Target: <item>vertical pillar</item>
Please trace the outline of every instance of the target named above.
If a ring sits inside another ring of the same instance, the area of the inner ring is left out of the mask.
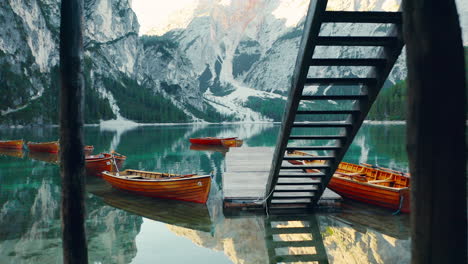
[[[459,20],[454,0],[403,0],[404,35],[407,49],[408,85],[407,149],[410,164],[411,180],[411,197],[412,263],[466,263],[467,253],[466,152],[465,132],[466,128],[466,87],[464,57]]]
[[[62,199],[61,206],[63,253],[64,263],[88,263],[86,239],[84,220],[85,213],[84,194],[85,182],[84,173],[83,114],[83,106],[84,80],[82,72],[83,48],[82,30],[83,14],[83,0],[62,0],[61,9],[60,50],[60,73],[61,79],[60,102],[60,164],[62,184]]]

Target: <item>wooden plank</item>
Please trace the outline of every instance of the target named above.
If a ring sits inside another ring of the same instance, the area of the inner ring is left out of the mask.
[[[320,58],[313,58],[311,61],[310,66],[382,66],[386,63],[386,59],[374,58]]]
[[[408,73],[408,85],[407,146],[411,177],[411,264],[431,263],[467,263],[467,236],[466,133],[466,74],[462,36],[455,1],[421,0],[403,1],[404,19],[404,35],[406,42]],[[439,104],[441,107],[431,107],[431,104]],[[437,19],[432,15],[437,13]]]
[[[307,78],[304,85],[357,85],[361,84],[366,85],[370,85],[375,84],[376,80],[375,78]]]
[[[385,23],[402,24],[402,12],[369,11],[364,11],[366,12],[358,11],[325,11],[322,17],[322,23]]]
[[[325,11],[327,4],[327,0],[319,0],[315,1],[310,1],[302,36],[292,78],[291,86],[289,90],[288,100],[285,107],[285,111],[283,115],[283,119],[282,126],[278,135],[276,147],[273,158],[273,165],[270,171],[266,189],[269,194],[272,191],[277,180],[277,176],[279,172],[281,163],[283,158],[295,118],[295,114],[299,105],[299,97],[302,95],[309,68],[310,60],[314,52],[316,40],[319,34],[321,26],[321,14]]]
[[[60,150],[61,194],[62,235],[63,263],[88,263],[88,257],[87,242],[85,230],[85,170],[83,128],[84,121],[83,114],[84,93],[83,62],[83,26],[82,22],[84,18],[83,11],[83,0],[71,0],[69,1],[62,1],[60,9],[61,16],[60,23],[60,78],[61,82],[60,97]]]
[[[398,41],[397,37],[380,36],[368,37],[360,37],[340,36],[326,37],[322,36],[317,38],[316,42],[317,46],[393,46],[397,45]]]

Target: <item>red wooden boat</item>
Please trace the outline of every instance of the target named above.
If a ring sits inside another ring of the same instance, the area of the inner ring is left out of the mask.
[[[103,171],[112,171],[114,167],[113,164],[114,163],[112,154],[106,153],[101,153],[101,154],[86,156],[85,158],[85,162],[86,172],[88,175],[97,176],[101,176]]]
[[[111,153],[113,156],[115,161],[115,165],[114,162],[112,165],[114,166],[112,170],[113,171],[117,171],[121,170],[125,161],[127,157],[121,154],[114,151],[112,151]],[[115,168],[115,166],[116,164],[117,168]]]
[[[194,174],[186,175],[161,173],[135,170],[130,170],[128,169],[119,173],[106,171],[102,173],[103,178],[115,188],[146,196],[185,201],[205,204],[209,194],[211,183],[211,175],[198,175]]]
[[[114,152],[110,153],[102,153],[95,155],[90,155],[85,157],[86,167],[86,171],[88,175],[101,176],[103,171],[120,171],[127,157],[121,154]]]
[[[10,140],[0,141],[0,148],[7,149],[22,149],[24,144],[24,142],[21,138],[21,140]]]
[[[205,137],[201,138],[191,138],[189,139],[192,144],[196,144],[211,145],[223,145],[222,142],[222,140],[231,140],[236,139],[236,137],[226,138],[208,137]]]
[[[404,173],[385,168],[375,167],[371,165],[367,164],[358,165],[341,161],[335,173],[332,177],[327,187],[344,197],[367,203],[400,211],[406,213],[410,213],[410,189],[409,191],[410,181],[409,174]],[[311,161],[302,163],[301,161],[295,160],[290,162],[297,165],[302,164],[322,164],[326,161]],[[312,155],[301,151],[295,151],[287,154],[297,156]],[[307,170],[305,171],[312,172],[317,170]]]
[[[58,153],[59,149],[59,142],[57,141],[53,141],[51,142],[42,142],[38,143],[34,142],[28,142],[27,145],[30,151],[45,152],[54,153]]]

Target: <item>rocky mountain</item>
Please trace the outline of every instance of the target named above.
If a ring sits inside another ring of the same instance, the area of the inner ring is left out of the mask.
[[[174,14],[167,23],[153,28],[146,33],[155,35],[139,36],[139,23],[129,0],[86,0],[84,33],[85,123],[98,123],[104,120],[129,120],[148,123],[161,122],[174,122],[265,121],[280,120],[296,57],[309,0],[260,0],[238,1],[214,0],[194,0],[192,4]],[[0,120],[2,124],[16,125],[31,124],[55,124],[58,119],[57,99],[59,88],[58,52],[60,15],[59,0],[8,0],[0,8],[0,21],[8,26],[0,27],[0,79],[3,91],[0,95]],[[399,0],[332,0],[327,7],[331,10],[381,10],[394,11],[399,8]],[[384,25],[360,26],[330,24],[323,28],[323,34],[359,35],[369,32],[373,34],[384,34],[388,28]],[[338,53],[343,57],[355,57],[372,52],[367,48],[344,48],[329,50],[317,50],[320,56],[326,57]],[[329,75],[342,74],[353,76],[365,75],[367,69],[360,67],[340,69],[336,68],[317,68],[321,73]],[[405,78],[405,62],[400,59],[392,73],[388,83],[392,83]],[[459,11],[464,25],[468,6],[459,0]],[[327,87],[310,87],[308,93],[327,93]]]

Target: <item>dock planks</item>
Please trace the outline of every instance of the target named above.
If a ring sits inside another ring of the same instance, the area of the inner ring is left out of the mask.
[[[267,182],[271,167],[274,151],[274,147],[241,147],[239,148],[231,148],[225,158],[225,171],[223,174],[223,197],[224,207],[253,208],[263,208],[262,200],[265,199]],[[341,200],[340,196],[327,188],[320,200],[332,201]]]

